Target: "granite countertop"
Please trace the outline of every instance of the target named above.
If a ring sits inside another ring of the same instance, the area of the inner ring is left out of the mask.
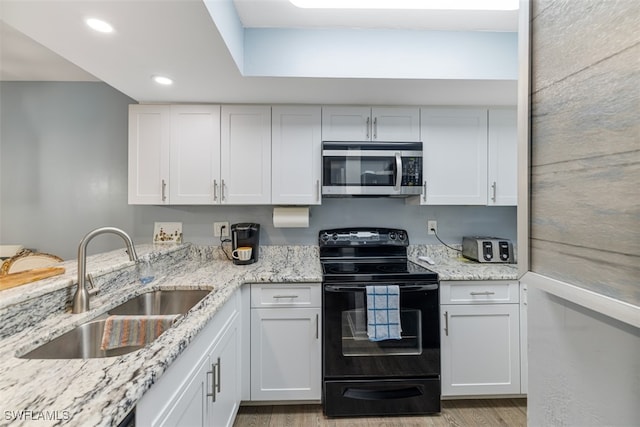
[[[34,425],[41,426],[65,424],[77,426],[116,426],[135,407],[136,403],[237,289],[244,283],[322,282],[317,247],[261,247],[260,261],[251,265],[237,266],[228,260],[202,253],[186,245],[185,253],[178,255],[175,248],[160,251],[140,245],[137,252],[151,258],[169,255],[182,259],[173,263],[168,272],[155,263],[156,279],[145,287],[134,279],[116,290],[97,294],[91,301],[91,311],[77,315],[63,311],[55,313],[17,332],[0,339],[0,407],[2,411],[0,425]],[[84,360],[22,359],[17,357],[82,323],[86,322],[138,294],[152,290],[167,289],[214,289],[174,327],[169,329],[153,342],[142,349],[122,356]],[[41,300],[44,296],[42,287],[54,292],[72,282],[75,268],[63,277],[24,285],[22,298],[15,292],[0,301],[0,310],[10,311],[12,305],[18,307],[22,299]],[[107,266],[110,274],[127,275],[113,266],[133,267],[126,257],[116,251],[90,258],[88,271],[94,272],[96,266]],[[20,317],[20,313],[13,313],[11,317]],[[36,293],[42,298],[32,298]]]
[[[487,280],[518,280],[518,271],[517,264],[481,263],[471,260],[462,257],[459,251],[438,245],[425,245],[421,246],[411,246],[408,252],[409,258],[414,262],[422,266],[438,273],[440,281],[467,281],[472,280],[476,281]],[[429,256],[434,262],[434,264],[430,264],[418,258],[420,256]]]
[[[217,247],[201,247],[186,244],[163,247],[148,245],[135,246],[140,258],[152,264],[156,279],[148,285],[138,283],[137,265],[129,261],[123,249],[89,257],[86,270],[95,274],[99,293],[91,298],[91,310],[81,314],[70,314],[68,307],[74,291],[77,272],[76,260],[63,263],[67,270],[64,275],[3,291],[0,300],[0,425],[35,425],[116,426],[135,407],[136,403],[239,287],[247,283],[289,283],[321,282],[322,278],[317,246],[264,246],[260,248],[260,260],[255,264],[240,266],[228,261]],[[84,360],[24,359],[17,357],[139,294],[158,289],[212,289],[211,293],[195,306],[180,322],[144,348],[122,356]],[[411,246],[409,250],[409,258],[440,274],[440,281],[467,280],[517,280],[516,265],[486,265],[459,259],[456,252],[433,246]],[[429,255],[436,262],[432,265],[417,259],[421,255]]]

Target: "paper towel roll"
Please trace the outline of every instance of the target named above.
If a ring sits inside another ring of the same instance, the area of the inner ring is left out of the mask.
[[[273,225],[277,228],[309,228],[309,207],[275,207],[273,211]]]

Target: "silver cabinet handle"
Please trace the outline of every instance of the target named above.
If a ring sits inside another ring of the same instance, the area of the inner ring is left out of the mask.
[[[163,202],[166,201],[166,183],[164,179],[162,179],[161,184],[161,197]]]
[[[373,121],[373,139],[376,140],[377,140],[377,117],[375,117]]]
[[[423,201],[425,201],[426,203],[427,197],[427,180],[423,181]]]
[[[319,338],[319,314],[316,314],[316,340],[320,339]]]
[[[300,296],[296,295],[275,295],[272,297],[278,299],[285,298],[297,298]]]
[[[370,117],[367,117],[366,122],[366,139],[369,139],[370,137]]]
[[[212,375],[211,390],[211,392],[207,392],[207,397],[211,397],[213,402],[217,401],[216,400],[216,395],[215,378],[215,374],[216,368],[215,364],[211,364],[211,371],[207,371],[207,379],[209,375]]]
[[[497,183],[494,181],[491,186],[492,190],[492,195],[491,199],[495,204],[496,200],[496,191]]]
[[[444,315],[445,321],[445,328],[444,326],[445,335],[448,336],[449,334],[448,314],[448,311],[445,311]]]
[[[494,295],[495,293],[496,292],[488,291],[485,291],[481,292],[470,292],[470,295],[475,296],[479,295],[483,295],[487,296],[490,295]]]
[[[217,388],[217,392],[220,393],[221,391],[221,360],[219,356],[217,359],[217,382],[216,386]]]
[[[213,200],[216,201],[217,201],[218,196],[217,195],[217,191],[218,185],[217,180],[214,180],[213,183]]]
[[[225,192],[224,194],[225,188],[225,182],[223,178],[221,181],[221,201],[225,201]]]
[[[317,201],[320,201],[321,193],[320,180],[317,180],[316,183],[316,188],[317,198],[316,196]]]

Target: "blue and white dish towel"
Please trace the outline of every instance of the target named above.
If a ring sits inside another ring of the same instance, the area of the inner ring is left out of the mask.
[[[392,339],[401,340],[401,331],[399,301],[399,285],[379,285],[377,286],[366,286],[367,302],[367,312],[368,324],[367,333],[370,341],[380,341]]]

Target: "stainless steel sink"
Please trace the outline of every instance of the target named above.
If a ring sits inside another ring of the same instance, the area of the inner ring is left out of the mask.
[[[70,331],[20,357],[30,359],[78,359],[99,358],[123,355],[140,349],[143,346],[127,347],[123,347],[105,351],[100,349],[101,345],[104,327],[106,320],[102,319],[88,322],[80,325]]]
[[[19,357],[29,359],[77,359],[100,358],[123,355],[138,350],[144,346],[134,346],[124,347],[108,350],[100,350],[107,315],[159,315],[186,314],[190,309],[211,292],[210,290],[160,290],[141,294],[110,310],[99,319],[87,322]]]
[[[118,315],[157,315],[186,314],[190,309],[211,292],[210,290],[159,290],[142,294],[108,311],[109,314]]]

